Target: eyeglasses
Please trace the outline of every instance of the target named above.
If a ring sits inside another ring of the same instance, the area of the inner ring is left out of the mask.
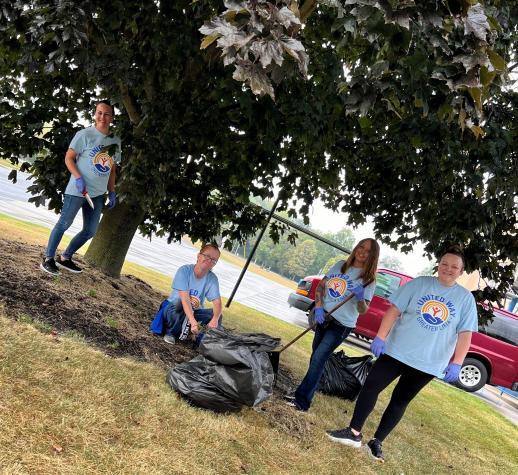
[[[218,260],[218,259],[213,258],[210,256],[206,254],[202,253],[199,254],[205,258],[203,259],[210,261],[213,265],[217,264]]]

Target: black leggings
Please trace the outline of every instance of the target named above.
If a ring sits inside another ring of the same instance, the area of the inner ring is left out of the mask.
[[[435,376],[423,372],[405,364],[383,353],[373,366],[358,397],[350,424],[351,428],[360,431],[376,403],[379,393],[383,390],[399,376],[401,376],[393,391],[389,404],[384,412],[374,437],[382,442],[400,421],[408,405],[424,386],[432,380]]]

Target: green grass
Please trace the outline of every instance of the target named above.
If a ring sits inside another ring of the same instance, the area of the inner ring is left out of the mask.
[[[0,166],[6,168],[10,169],[14,169],[19,170],[21,164],[15,165],[9,160],[0,158]]]
[[[387,461],[382,466],[369,459],[366,453],[331,443],[325,436],[325,430],[346,426],[353,411],[354,403],[318,394],[310,412],[303,415],[270,400],[257,410],[245,409],[238,414],[220,415],[191,407],[166,386],[164,371],[149,363],[110,358],[88,346],[72,331],[59,337],[24,313],[17,316],[17,321],[7,320],[0,308],[0,473],[84,474],[97,473],[124,474],[235,474],[340,474],[349,472],[399,474],[511,474],[518,473],[518,428],[483,401],[453,387],[434,381],[422,391],[411,405],[402,421],[384,444]],[[243,332],[262,332],[281,337],[284,343],[295,337],[302,329],[235,303],[223,312],[226,326]],[[281,361],[299,380],[306,370],[311,346],[310,333],[282,353]],[[132,274],[167,291],[170,278],[131,263]],[[385,391],[363,429],[366,437],[372,436],[391,391]],[[6,220],[0,215],[0,231],[4,232]],[[22,229],[13,229],[19,234],[31,232],[22,224]],[[18,228],[10,219],[7,224]],[[37,232],[29,238],[38,239]],[[358,353],[347,348],[349,354]]]
[[[43,246],[46,246],[50,231],[47,227],[14,218],[6,214],[0,213],[0,228],[8,236],[13,239],[25,241]],[[169,294],[171,276],[158,277],[153,272],[142,266],[126,261],[121,272],[128,274],[135,274],[134,269],[139,269],[140,274],[148,276],[148,281],[154,281],[153,286]],[[263,269],[258,266],[251,264],[248,271],[260,275],[290,288],[296,289],[297,284],[275,273],[270,272]],[[221,258],[240,267],[244,266],[245,260],[226,251],[222,251],[222,256]],[[58,250],[64,250],[72,238],[64,234]],[[88,243],[79,251],[79,254],[84,254],[88,247]],[[218,273],[217,267],[214,272]]]
[[[353,408],[353,403],[319,395],[310,413],[301,414],[284,407],[265,405],[265,411],[244,410],[239,414],[219,415],[191,407],[166,386],[164,372],[153,365],[125,359],[112,359],[78,341],[73,335],[69,338],[39,333],[32,325],[6,320],[0,313],[0,424],[0,465],[5,473],[43,473],[56,474],[117,473],[292,474],[338,474],[350,472],[373,473],[420,473],[512,474],[517,467],[518,429],[483,402],[464,392],[434,381],[418,397],[385,445],[388,461],[381,466],[368,459],[367,453],[330,443],[323,434],[326,429],[345,426]],[[248,309],[234,305],[225,312],[228,324],[244,331],[271,331],[287,340],[299,331],[285,323],[266,318]],[[304,338],[281,358],[297,375],[303,371],[307,361],[310,338]],[[371,434],[389,397],[384,393],[364,430],[366,434]]]

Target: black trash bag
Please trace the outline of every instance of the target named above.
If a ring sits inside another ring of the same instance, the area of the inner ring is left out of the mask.
[[[200,407],[218,412],[237,412],[241,410],[242,404],[226,396],[215,389],[211,381],[214,369],[218,364],[209,360],[202,356],[198,356],[188,362],[179,364],[169,370],[166,380],[170,386],[194,405]]]
[[[281,342],[280,338],[275,338],[265,334],[257,333],[252,333],[235,334],[222,329],[208,329],[199,345],[199,352],[212,360],[226,365],[230,365],[240,363],[247,365],[250,352],[269,352],[277,348]]]
[[[319,382],[318,391],[327,394],[354,401],[358,395],[362,387],[373,364],[373,358],[370,354],[360,357],[349,357],[342,351],[333,353],[326,363],[324,368],[324,372]]]
[[[215,329],[209,329],[200,343],[199,350],[201,355],[188,362],[178,365],[169,371],[167,381],[174,389],[197,405],[218,412],[233,411],[238,410],[243,405],[253,407],[271,396],[273,392],[274,375],[267,352],[279,346],[280,340],[263,334],[232,334],[226,331]]]

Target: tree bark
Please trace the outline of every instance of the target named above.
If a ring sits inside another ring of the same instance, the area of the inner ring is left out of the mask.
[[[90,264],[110,276],[119,278],[121,270],[124,263],[125,257],[134,235],[139,225],[144,220],[145,212],[137,203],[131,203],[123,202],[117,204],[113,209],[105,212],[99,226],[98,230],[91,243],[85,255],[85,260]]]

